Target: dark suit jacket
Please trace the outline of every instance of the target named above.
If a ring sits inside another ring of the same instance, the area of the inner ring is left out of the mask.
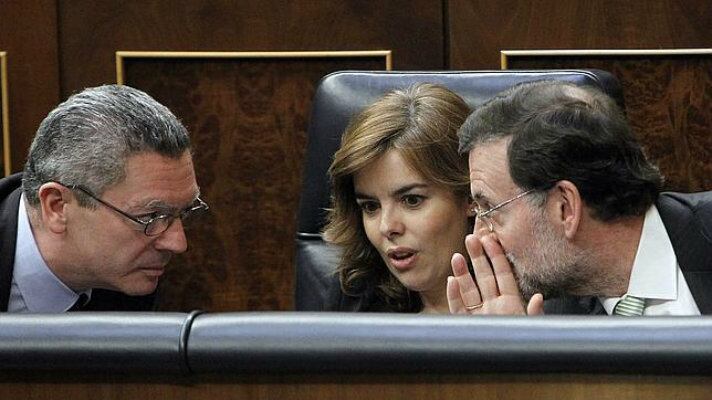
[[[11,285],[15,252],[17,231],[17,216],[21,192],[21,183],[22,173],[0,179],[0,312],[7,311]],[[155,295],[141,296],[128,296],[118,292],[100,289],[93,289],[90,303],[85,307],[85,311],[147,311],[153,309]]]
[[[703,315],[712,314],[712,192],[704,192],[687,194],[666,192],[661,194],[656,202],[657,207],[670,239],[679,264],[690,290],[700,311]],[[568,297],[549,300],[545,302],[545,310],[547,314],[606,314],[600,302],[594,297]]]

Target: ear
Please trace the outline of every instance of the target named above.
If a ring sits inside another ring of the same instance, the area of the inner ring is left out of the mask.
[[[579,192],[575,184],[567,180],[563,180],[557,182],[551,190],[552,199],[551,204],[553,208],[551,211],[555,221],[562,225],[565,236],[570,240],[574,238],[578,230],[584,210],[584,204]]]
[[[39,208],[42,225],[50,231],[54,233],[63,233],[66,229],[66,204],[74,200],[72,193],[69,189],[55,182],[49,182],[44,184],[39,188],[38,193],[40,204]]]

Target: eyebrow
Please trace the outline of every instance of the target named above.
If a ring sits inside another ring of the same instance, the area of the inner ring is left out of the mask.
[[[172,211],[177,210],[183,210],[191,206],[200,196],[200,191],[198,190],[194,195],[193,199],[188,204],[183,207],[176,208],[170,205],[164,201],[159,199],[150,200],[149,202],[141,206],[141,208],[151,209],[168,210]]]
[[[475,201],[481,201],[490,203],[491,202],[489,198],[480,191],[477,192],[472,194],[472,199]]]
[[[422,188],[426,188],[431,186],[425,183],[414,183],[402,187],[392,192],[391,196],[398,196],[406,193],[414,189]],[[356,195],[357,200],[364,199],[374,199],[374,197],[365,194],[360,192],[355,192],[355,197]]]

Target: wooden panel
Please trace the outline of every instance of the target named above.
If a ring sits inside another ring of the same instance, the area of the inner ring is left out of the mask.
[[[29,146],[39,124],[49,111],[55,107],[59,100],[59,71],[58,62],[56,4],[55,0],[38,0],[29,2],[21,1],[0,1],[0,49],[7,52],[7,77],[9,120],[8,127],[10,131],[12,173],[22,170]]]
[[[385,55],[366,57],[308,57],[294,56],[290,58],[124,58],[124,74],[126,83],[146,91],[175,112],[192,133],[197,175],[203,198],[211,207],[211,212],[204,222],[189,234],[189,251],[171,262],[161,288],[160,305],[161,310],[288,310],[292,308],[294,239],[308,118],[315,85],[324,74],[343,69],[386,69]]]
[[[529,1],[525,0],[449,0],[448,5],[450,69],[499,69],[499,51],[505,49],[620,49],[701,48],[710,46],[712,19],[712,2],[705,0],[658,0],[654,1],[640,0],[572,0],[568,1],[550,0]]]
[[[85,87],[114,81],[114,53],[120,50],[175,51],[298,51],[321,50],[394,50],[394,67],[401,69],[440,69],[444,68],[442,0],[422,0],[346,1],[321,0],[299,1],[269,0],[254,1],[206,0],[181,1],[179,6],[172,0],[136,0],[114,1],[74,0],[59,2],[60,39],[62,74],[62,93],[66,95]]]
[[[644,145],[649,156],[658,164],[666,178],[666,188],[681,191],[712,190],[712,136],[709,131],[712,126],[712,50],[705,50],[694,53],[690,50],[679,52],[617,52],[613,54],[604,51],[586,54],[566,52],[546,52],[512,55],[507,57],[508,67],[512,69],[567,68],[598,68],[612,72],[621,82],[629,121],[638,138]]]
[[[2,162],[0,165],[0,171],[5,176],[9,175],[11,170],[10,159],[10,141],[9,132],[8,111],[8,107],[6,53],[0,50],[0,159]]]
[[[348,68],[383,69],[383,61],[313,60],[309,62],[239,63],[242,73],[234,76],[233,63],[197,69],[194,64],[166,64],[165,60],[155,63],[140,63],[126,69],[131,83],[145,89],[176,110],[196,134],[198,178],[213,208],[212,227],[193,239],[190,251],[171,266],[162,298],[165,310],[185,310],[198,307],[214,310],[258,310],[291,308],[294,220],[308,111],[314,83],[326,72]],[[64,96],[82,88],[115,81],[115,52],[121,50],[174,51],[243,51],[394,50],[394,67],[405,69],[442,69],[444,61],[442,0],[389,0],[376,2],[319,0],[311,1],[265,0],[261,1],[193,0],[180,2],[180,7],[172,0],[140,0],[112,1],[74,0],[59,2],[58,10],[62,92]],[[252,92],[250,101],[238,102],[238,84],[242,93]],[[214,134],[217,130],[233,133],[223,140]]]
[[[346,400],[381,399],[418,399],[441,400],[474,398],[479,400],[500,399],[539,399],[544,398],[609,400],[682,398],[687,399],[708,399],[712,384],[710,377],[643,376],[639,375],[510,374],[450,375],[416,374],[407,376],[337,375],[327,374],[320,376],[296,376],[290,375],[279,377],[252,376],[242,377],[197,377],[168,380],[154,379],[135,382],[116,376],[96,381],[85,378],[81,381],[62,377],[41,381],[26,376],[19,379],[0,379],[0,397],[7,399],[58,399],[93,400],[97,398],[114,399],[135,399],[139,398],[200,400],[215,399],[342,399]]]

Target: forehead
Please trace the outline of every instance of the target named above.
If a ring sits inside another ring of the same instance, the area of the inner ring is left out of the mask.
[[[515,192],[517,188],[510,176],[507,155],[508,138],[498,140],[478,145],[471,150],[469,154],[468,160],[472,195],[478,197],[482,196],[490,200]]]
[[[129,157],[126,166],[126,179],[105,192],[106,198],[113,197],[133,206],[144,205],[153,201],[158,201],[176,207],[182,207],[194,200],[199,191],[196,180],[191,155],[186,151],[181,157],[177,158],[166,157],[156,153],[143,153]]]
[[[354,185],[356,190],[360,192],[369,192],[381,189],[390,191],[415,182],[423,183],[427,182],[422,175],[410,166],[399,150],[392,149],[388,151],[363,168],[354,175]]]

